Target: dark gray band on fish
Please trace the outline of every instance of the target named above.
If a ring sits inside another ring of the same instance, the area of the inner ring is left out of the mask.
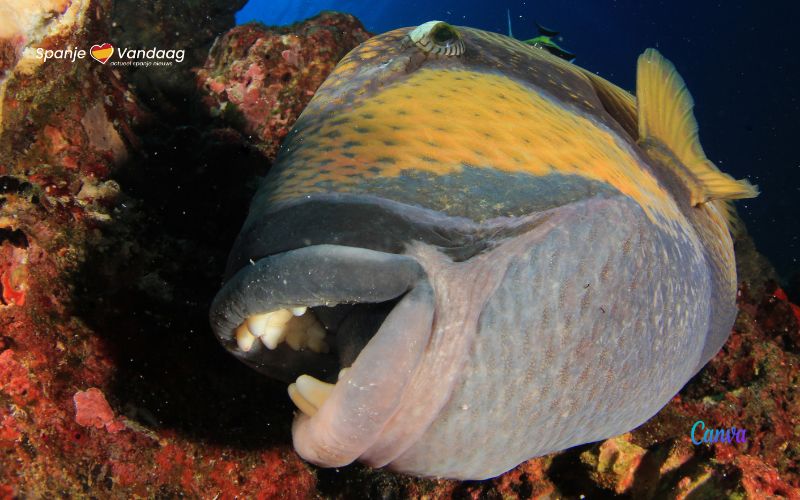
[[[402,253],[409,241],[423,242],[439,248],[456,261],[464,260],[485,250],[502,236],[516,234],[515,224],[508,219],[541,212],[579,200],[596,197],[612,197],[619,194],[612,186],[579,177],[556,174],[539,177],[522,174],[509,174],[487,169],[465,167],[461,173],[438,178],[426,173],[413,171],[396,179],[378,179],[364,182],[366,191],[374,195],[338,194],[334,193],[310,195],[298,200],[273,204],[266,203],[267,192],[259,193],[251,208],[251,213],[230,255],[227,276],[231,275],[253,260],[305,246],[324,244],[356,246],[389,253]],[[457,196],[473,200],[472,204],[457,203],[447,196]],[[474,195],[465,197],[463,193],[473,191]]]

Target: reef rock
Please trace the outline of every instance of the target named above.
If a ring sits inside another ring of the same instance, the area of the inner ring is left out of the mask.
[[[235,13],[244,6],[247,0],[175,0],[171,1],[155,0],[138,0],[134,1],[117,1],[110,12],[111,26],[109,32],[110,38],[117,47],[183,51],[183,61],[175,65],[156,67],[122,66],[120,70],[127,82],[136,88],[137,95],[152,109],[156,109],[165,118],[184,112],[186,107],[195,104],[193,69],[205,62],[209,49],[218,36],[233,25]]]
[[[287,27],[271,28],[255,23],[238,26],[227,33],[216,42],[202,68],[197,73],[198,86],[205,91],[203,102],[212,116],[219,116],[252,139],[268,158],[274,158],[278,146],[313,95],[339,60],[350,50],[371,36],[354,16],[325,12],[313,19]]]

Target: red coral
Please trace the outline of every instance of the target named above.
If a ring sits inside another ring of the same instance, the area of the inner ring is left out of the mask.
[[[13,305],[22,306],[25,302],[25,293],[23,289],[16,289],[14,285],[11,282],[11,278],[10,273],[5,273],[0,274],[0,289],[2,289],[2,295],[3,303]]]
[[[0,422],[0,441],[12,442],[17,440],[21,435],[19,431],[19,427],[15,419],[10,415],[5,415]]]
[[[0,227],[0,304],[20,306],[25,305],[28,273],[26,264],[27,260],[27,237],[19,230],[12,230]],[[9,234],[4,238],[8,241],[3,241],[4,232]]]
[[[746,493],[748,498],[800,498],[800,492],[782,480],[777,470],[758,459],[759,458],[743,455],[737,458],[735,462],[736,466],[741,470],[742,476],[742,484]]]
[[[155,455],[154,460],[157,467],[158,480],[164,484],[176,481],[180,484],[184,491],[198,493],[197,489],[197,485],[194,480],[193,473],[196,469],[194,460],[184,449],[173,444],[168,444]]]
[[[4,393],[12,399],[17,405],[25,405],[39,397],[38,392],[31,382],[29,376],[28,370],[21,364],[16,359],[14,350],[8,349],[0,354],[0,392]]]
[[[125,428],[124,423],[115,419],[113,411],[100,390],[96,388],[90,388],[85,391],[79,391],[73,395],[73,400],[76,414],[75,421],[80,425],[86,427],[94,427],[99,429],[105,427],[109,432],[115,433]]]

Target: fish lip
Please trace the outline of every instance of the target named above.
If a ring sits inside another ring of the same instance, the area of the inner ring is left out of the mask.
[[[315,306],[331,302],[385,302],[399,298],[378,330],[361,350],[330,396],[313,417],[297,415],[293,429],[295,448],[301,456],[314,463],[325,466],[346,465],[359,458],[379,438],[383,425],[391,419],[400,403],[431,336],[434,310],[433,290],[425,272],[414,257],[332,245],[319,245],[267,257],[240,271],[219,292],[210,309],[211,324],[220,342],[240,360],[263,373],[290,383],[303,373],[334,382],[340,368],[337,355],[295,351],[283,344],[273,351],[258,344],[249,352],[240,351],[235,340],[234,330],[248,315],[283,306],[300,305]],[[285,271],[298,263],[315,268],[314,259],[323,264],[315,267],[323,274],[299,287],[287,287],[295,274]],[[247,294],[265,292],[258,300],[248,299]],[[342,292],[335,301],[330,291]],[[358,268],[359,278],[350,273],[354,267]],[[344,286],[355,280],[356,286]],[[413,339],[407,332],[413,329]]]
[[[235,339],[235,330],[249,317],[256,314],[299,306],[317,307],[345,303],[381,303],[400,298],[426,275],[417,262],[411,257],[359,248],[334,245],[315,245],[265,257],[240,270],[225,283],[212,302],[209,313],[210,324],[220,343],[237,358],[259,372],[286,382],[293,382],[299,375],[306,373],[321,379],[335,382],[340,366],[335,356],[318,354],[311,351],[295,351],[284,344],[273,350],[266,349],[259,341],[247,352],[240,349]]]
[[[385,428],[396,415],[412,389],[411,385],[432,336],[435,309],[434,292],[428,280],[420,280],[391,311],[377,332],[364,347],[346,373],[335,385],[330,396],[312,417],[298,412],[291,427],[295,450],[306,460],[323,467],[335,467],[347,465],[367,455],[374,445],[380,442]]]
[[[302,305],[311,307],[348,302],[382,302],[398,298],[426,274],[414,259],[407,256],[348,246],[321,244],[266,256],[241,269],[228,279],[212,301],[209,313],[209,321],[217,337],[224,342],[233,340],[236,327],[249,316],[283,307]],[[346,273],[352,271],[356,265],[366,269],[361,273],[365,279],[358,289],[352,288],[343,293],[336,292],[353,277]],[[307,264],[321,256],[325,259],[320,264],[327,266],[328,270],[318,269],[311,273]],[[304,278],[308,278],[302,290],[291,288]],[[256,298],[248,297],[248,294],[261,294]],[[379,278],[373,273],[384,272]],[[336,268],[345,265],[345,270]]]

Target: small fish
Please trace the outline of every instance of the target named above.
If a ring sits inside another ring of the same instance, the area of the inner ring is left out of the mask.
[[[636,97],[592,73],[544,51],[502,35],[433,21],[375,36],[352,51],[337,66],[299,118],[255,198],[229,259],[226,281],[212,304],[209,321],[224,347],[254,369],[287,383],[289,395],[299,409],[292,428],[294,447],[303,458],[320,466],[337,467],[356,461],[417,475],[474,479],[495,477],[527,459],[627,432],[651,418],[719,350],[727,338],[735,316],[736,274],[730,228],[732,199],[756,196],[756,187],[720,172],[706,157],[699,142],[691,97],[673,65],[650,48],[638,60]]]
[[[564,49],[555,42],[554,39],[558,34],[557,32],[553,32],[538,25],[540,35],[531,39],[525,40],[523,42],[529,45],[546,50],[552,54],[565,60],[571,62],[576,58],[576,55]]]
[[[545,50],[554,55],[570,62],[574,61],[576,55],[562,48],[554,39],[559,36],[559,32],[546,28],[537,23],[537,27],[539,36],[523,41],[523,43]],[[508,32],[508,36],[513,38],[510,10],[507,9]]]

